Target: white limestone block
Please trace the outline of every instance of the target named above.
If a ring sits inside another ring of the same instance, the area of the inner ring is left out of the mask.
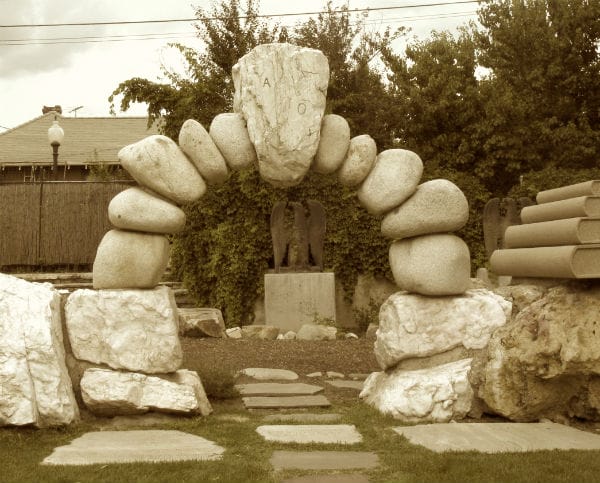
[[[136,143],[126,146],[119,151],[118,156],[120,163],[132,176],[140,184],[178,204],[186,204],[200,199],[206,193],[206,184],[197,170],[173,140],[165,136],[159,135],[152,135]]]
[[[120,230],[111,230],[105,234],[98,247],[93,267],[93,286],[97,289],[136,288],[153,288],[158,284],[168,264],[170,248],[168,239],[164,235],[143,233]]]
[[[382,222],[381,231],[384,236],[389,238],[398,239],[433,233],[458,231],[466,224],[469,214],[469,206],[466,197],[456,185],[446,179],[435,179],[424,183],[418,186],[416,192],[402,204],[386,215]]]
[[[257,164],[257,156],[254,146],[250,140],[245,119],[240,113],[223,113],[218,115],[213,119],[209,128],[209,133],[214,142],[223,156],[229,168],[233,170],[240,170]]]
[[[177,233],[184,228],[186,217],[184,212],[177,206],[137,187],[133,187],[125,190],[115,196],[109,204],[108,209],[109,220],[117,229],[157,233]]]
[[[234,101],[234,111],[242,114],[246,120],[249,136],[257,152],[259,171],[262,178],[275,186],[286,187],[300,183],[310,167],[318,146],[322,118],[324,113],[329,72],[328,61],[322,52],[285,43],[259,45],[239,60],[231,71],[235,88]]]
[[[459,296],[447,297],[430,297],[402,292],[395,293],[382,304],[379,314],[379,325],[375,347],[375,356],[383,369],[387,369],[408,358],[422,358],[445,352],[459,346],[469,349],[483,349],[488,343],[493,332],[510,320],[512,304],[502,297],[486,289],[472,289]]]
[[[474,394],[468,379],[472,359],[465,359],[431,368],[411,371],[397,370],[390,372],[374,372],[366,380],[359,397],[382,413],[407,423],[433,422],[438,423],[461,419],[465,417],[471,408]]]
[[[426,295],[456,295],[464,293],[470,287],[470,257],[469,250],[464,241],[454,235],[446,234],[431,234],[396,241],[391,244],[389,253],[390,265],[394,279],[399,288],[406,291]]]
[[[38,427],[66,425],[79,419],[79,413],[73,392],[72,385],[66,366],[61,322],[60,295],[50,284],[31,283],[13,276],[0,273],[0,426],[9,425],[19,426],[32,424]]]
[[[86,370],[80,382],[83,401],[88,409],[93,413],[105,416],[111,416],[131,414],[137,414],[153,411],[170,413],[199,414],[206,416],[213,412],[197,372],[181,369],[172,374],[159,377],[139,373],[116,371],[108,369],[92,368]]]
[[[320,139],[318,147],[312,167],[315,172],[323,174],[327,174],[332,173],[340,167],[345,158],[348,151],[350,140],[350,128],[346,119],[341,116],[334,114],[328,114],[323,117],[320,134]]]
[[[162,286],[152,290],[77,290],[70,295],[65,306],[66,325],[74,356],[79,359],[99,364],[105,364],[113,368],[146,373],[166,373],[176,371],[182,364],[182,352],[178,336],[177,309],[173,295],[170,288]]]
[[[377,157],[374,166],[360,187],[357,194],[360,202],[370,213],[377,215],[382,214],[398,206],[414,193],[420,180],[423,170],[423,164],[418,155],[411,151],[400,149],[390,149],[380,153]]]
[[[339,182],[343,185],[349,187],[353,187],[358,185],[363,182],[370,172],[375,162],[377,155],[377,149],[375,141],[367,134],[357,136],[351,139],[349,143],[349,147],[345,158],[337,174]]]
[[[187,119],[183,124],[180,131],[178,140],[181,150],[187,155],[206,182],[211,185],[219,185],[223,183],[227,180],[229,172],[224,158],[211,137],[204,127],[198,121],[191,119]]]

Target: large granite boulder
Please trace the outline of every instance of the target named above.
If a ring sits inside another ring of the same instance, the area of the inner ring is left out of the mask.
[[[87,408],[93,413],[105,416],[112,416],[144,413],[150,411],[184,414],[200,414],[204,416],[208,415],[212,412],[212,408],[207,398],[201,382],[196,372],[185,370],[179,370],[172,374],[161,376],[151,376],[144,374],[97,368],[93,368],[85,371],[80,383],[82,398]]]
[[[473,383],[478,387],[477,392],[491,411],[515,421],[534,421],[542,417],[552,418],[570,416],[600,420],[600,331],[598,327],[600,310],[600,286],[581,283],[550,288],[544,296],[521,310],[512,321],[496,331],[492,337],[487,348],[474,361]]]
[[[164,235],[135,232],[120,230],[111,230],[105,234],[98,247],[93,266],[93,286],[97,289],[154,288],[160,281],[168,264],[170,248],[168,239]]]
[[[141,140],[136,143],[126,146],[119,151],[118,156],[120,163],[132,176],[138,183],[167,198],[178,204],[186,204],[197,200],[203,196],[206,190],[206,185],[200,174],[173,140],[165,136],[159,135],[152,135]]]
[[[344,186],[353,187],[358,185],[363,182],[370,172],[375,162],[377,155],[377,149],[375,141],[368,135],[362,135],[354,137],[350,140],[348,150],[345,158],[337,174],[339,182]]]
[[[459,296],[449,297],[429,297],[401,292],[392,295],[381,306],[379,317],[379,327],[375,344],[375,356],[383,369],[391,368],[404,359],[426,357],[445,352],[462,345],[465,349],[483,349],[496,329],[502,326],[510,319],[512,304],[502,297],[484,289],[472,289]]]
[[[299,184],[310,167],[318,146],[320,129],[326,101],[326,93],[329,77],[328,61],[322,52],[285,43],[259,45],[239,60],[231,72],[235,88],[234,101],[234,111],[242,114],[246,120],[249,136],[256,149],[260,175],[268,182],[280,188]]]
[[[185,153],[208,184],[215,185],[219,185],[223,183],[227,180],[229,174],[227,165],[223,156],[207,131],[197,120],[189,119],[184,122],[181,128],[178,139],[181,150]]]
[[[65,425],[75,421],[80,417],[66,365],[61,322],[60,295],[50,284],[32,283],[0,273],[0,426],[9,425],[33,425],[40,427]]]
[[[177,206],[137,187],[133,187],[125,190],[115,196],[109,204],[108,209],[109,220],[117,229],[156,233],[177,233],[184,228],[186,217],[184,212]]]
[[[251,166],[258,162],[255,149],[249,137],[246,122],[243,116],[239,113],[223,113],[214,117],[209,128],[209,133],[214,142],[223,156],[228,166],[233,170],[240,170]]]
[[[469,250],[465,242],[456,236],[448,234],[431,234],[395,241],[390,247],[389,255],[390,265],[395,282],[403,290],[419,294],[437,296],[463,294],[470,286],[470,257]]]
[[[350,137],[350,128],[347,121],[341,116],[334,114],[328,114],[323,117],[320,134],[320,140],[312,168],[315,172],[323,174],[330,174],[337,170],[341,165],[344,160],[349,147]]]
[[[431,368],[412,371],[396,370],[389,372],[374,372],[365,381],[360,397],[368,404],[385,414],[407,423],[415,423],[428,422],[441,423],[464,418],[471,409],[473,398],[473,391],[469,382],[468,377],[471,365],[471,359],[466,359]]]
[[[418,186],[416,192],[401,205],[386,215],[382,222],[381,229],[382,234],[389,238],[398,239],[433,233],[457,231],[465,225],[468,219],[469,211],[468,201],[460,189],[450,181],[443,179],[434,179],[426,182]]]
[[[165,373],[172,372],[180,368],[182,361],[182,352],[178,336],[177,309],[173,295],[169,288],[164,286],[151,290],[77,290],[70,295],[65,305],[66,326],[73,353],[76,358],[99,364],[105,364],[113,368],[146,373]]]
[[[360,202],[371,214],[380,215],[398,206],[414,193],[420,180],[423,170],[423,164],[418,155],[411,151],[400,149],[390,149],[380,153],[377,157],[374,166],[360,187],[357,194]]]

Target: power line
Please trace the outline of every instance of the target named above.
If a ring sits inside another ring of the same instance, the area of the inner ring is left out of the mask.
[[[229,17],[203,17],[201,18],[167,19],[124,21],[84,22],[36,24],[20,24],[0,25],[0,28],[21,28],[54,27],[85,26],[114,25],[148,24],[155,23],[166,23],[189,22],[223,20]],[[478,0],[455,0],[450,2],[442,2],[423,4],[418,4],[372,8],[352,9],[348,10],[348,13],[353,13],[370,12],[391,10],[413,8],[417,8],[452,5],[474,3],[478,3]],[[257,18],[289,17],[294,16],[314,15],[328,13],[328,11],[314,11],[310,12],[287,13],[277,14],[256,14]],[[331,13],[338,14],[347,13],[344,11],[334,11]],[[250,18],[247,16],[238,16],[237,19],[245,19]]]
[[[156,33],[97,36],[61,37],[23,39],[10,39],[0,40],[0,46],[41,45],[75,44],[88,43],[133,41],[146,40],[175,39],[196,37],[197,33],[193,31],[180,32]],[[366,26],[379,23],[386,24],[395,24],[407,22],[436,19],[441,19],[475,15],[477,11],[466,11],[443,14],[415,16],[411,17],[397,17],[373,19],[369,19],[365,21]]]

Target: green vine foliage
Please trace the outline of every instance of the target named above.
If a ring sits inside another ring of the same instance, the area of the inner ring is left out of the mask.
[[[335,177],[309,173],[300,185],[286,189],[278,189],[261,180],[256,168],[233,173],[224,185],[210,189],[200,201],[185,207],[188,220],[185,230],[174,238],[172,264],[176,272],[200,304],[221,308],[228,326],[251,324],[255,300],[264,293],[263,274],[274,265],[270,229],[270,216],[273,205],[278,201],[304,201],[311,199],[320,201],[326,210],[327,226],[324,249],[326,270],[333,271],[347,293],[351,295],[359,274],[370,273],[391,278],[388,261],[388,242],[380,233],[380,218],[369,215],[359,204],[354,190],[342,187]]]

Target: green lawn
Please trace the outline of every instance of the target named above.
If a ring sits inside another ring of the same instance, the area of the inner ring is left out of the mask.
[[[341,423],[355,424],[363,436],[364,442],[352,446],[334,445],[291,445],[265,442],[255,431],[256,427],[264,423],[260,414],[248,413],[250,420],[242,423],[220,420],[216,416],[230,411],[232,406],[215,404],[215,414],[206,418],[181,419],[152,429],[174,429],[198,435],[214,441],[227,449],[223,459],[215,462],[188,462],[144,464],[97,465],[73,467],[44,466],[38,465],[56,446],[65,444],[88,431],[99,430],[98,424],[84,423],[65,429],[0,429],[0,482],[7,482],[268,482],[278,482],[285,478],[308,473],[299,471],[273,472],[268,462],[271,452],[277,449],[316,449],[372,451],[378,453],[381,463],[380,468],[366,472],[372,482],[596,482],[600,479],[600,451],[548,451],[522,454],[488,455],[473,453],[438,454],[410,444],[390,429],[399,423],[380,414],[358,402],[334,411],[344,414]]]

